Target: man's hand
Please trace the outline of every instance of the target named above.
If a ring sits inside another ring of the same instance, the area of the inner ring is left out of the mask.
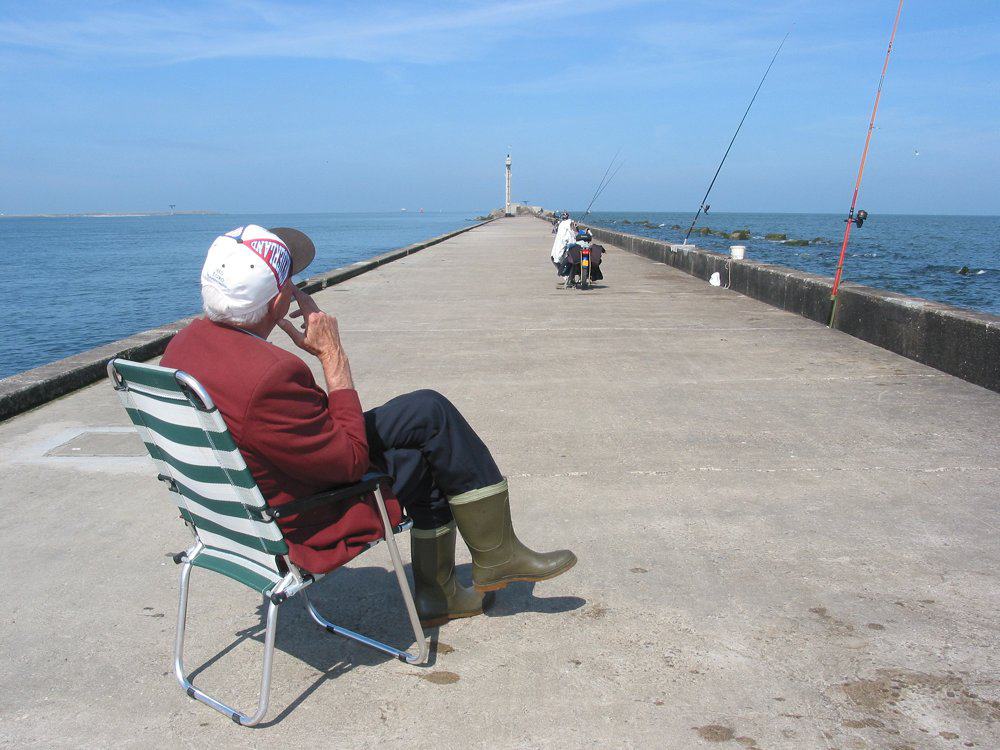
[[[298,330],[292,322],[287,319],[278,320],[278,326],[285,331],[297,346],[321,359],[327,356],[334,356],[342,350],[339,334],[339,328],[336,319],[320,311],[305,313],[302,325],[302,331]]]
[[[321,311],[312,298],[297,288],[292,291],[299,305],[299,309],[291,313],[290,317],[303,317],[302,331],[298,330],[293,322],[287,319],[280,320],[277,324],[293,341],[298,347],[319,358],[326,377],[328,391],[354,388],[349,362],[341,343],[338,324],[335,318]]]
[[[295,301],[299,304],[299,309],[290,313],[289,317],[295,318],[302,316],[306,316],[310,313],[320,312],[320,309],[310,295],[305,293],[296,286],[293,286],[293,294]]]

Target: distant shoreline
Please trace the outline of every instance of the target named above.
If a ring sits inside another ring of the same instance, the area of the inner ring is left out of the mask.
[[[47,213],[25,214],[0,214],[0,219],[5,218],[114,218],[137,217],[159,217],[201,215],[220,215],[220,212],[204,210],[192,210],[188,211],[160,212],[95,212],[73,213]]]

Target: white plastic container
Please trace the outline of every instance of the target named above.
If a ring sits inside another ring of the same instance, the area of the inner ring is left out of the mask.
[[[730,247],[731,253],[731,258],[735,260],[744,260],[746,251],[746,246],[738,245],[734,245]]]

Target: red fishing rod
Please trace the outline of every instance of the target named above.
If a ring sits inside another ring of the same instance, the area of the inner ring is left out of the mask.
[[[903,5],[903,0],[899,0],[898,6],[877,90],[857,176],[851,204],[845,226],[845,231],[840,252],[838,264],[831,293],[831,310],[828,327],[834,326],[838,305],[838,293],[843,271],[846,252],[852,227],[856,225],[860,228],[869,215],[866,211],[860,210],[855,217],[855,210],[875,122],[886,73]]]

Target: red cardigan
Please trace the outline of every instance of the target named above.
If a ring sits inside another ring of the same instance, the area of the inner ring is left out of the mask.
[[[160,365],[188,372],[204,386],[220,410],[245,461],[269,505],[276,506],[338,484],[357,482],[370,466],[363,413],[357,392],[351,388],[327,393],[318,387],[307,365],[299,357],[253,335],[199,318],[174,337],[163,355]],[[325,573],[343,564],[364,550],[369,542],[382,537],[382,526],[375,503],[370,498],[319,508],[279,521],[289,545],[291,561],[310,572]],[[385,493],[391,523],[399,523],[402,513],[398,499]]]

